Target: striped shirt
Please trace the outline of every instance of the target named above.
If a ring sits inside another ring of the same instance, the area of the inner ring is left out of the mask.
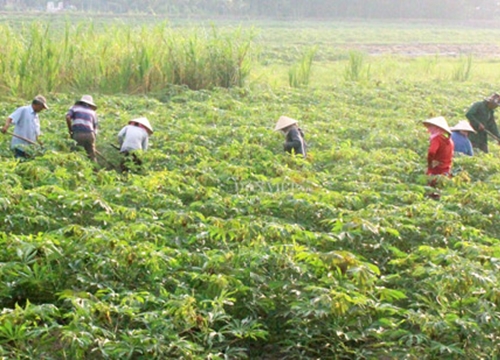
[[[32,105],[28,105],[17,108],[9,117],[12,121],[15,126],[14,130],[14,134],[28,139],[35,142],[40,134],[40,125],[38,115],[33,109]],[[14,149],[18,148],[21,149],[25,146],[29,145],[29,143],[16,137],[12,137],[11,148]]]
[[[95,111],[88,106],[79,104],[76,104],[69,109],[67,115],[72,121],[72,132],[92,132],[97,133],[98,119]]]

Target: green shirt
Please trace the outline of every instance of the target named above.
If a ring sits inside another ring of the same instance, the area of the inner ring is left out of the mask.
[[[473,128],[477,131],[479,130],[479,125],[482,124],[485,128],[499,138],[500,136],[494,116],[494,110],[490,109],[486,100],[474,103],[467,112],[466,116],[470,123]]]

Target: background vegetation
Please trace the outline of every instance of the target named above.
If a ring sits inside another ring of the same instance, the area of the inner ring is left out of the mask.
[[[64,7],[63,11],[109,13],[144,13],[168,15],[223,16],[282,18],[314,18],[319,19],[346,18],[374,18],[399,19],[403,18],[420,19],[493,19],[498,16],[499,6],[496,0],[442,0],[438,2],[429,0],[372,0],[368,2],[363,0],[281,0],[277,1],[269,0],[169,0],[164,1],[152,0],[69,0],[63,2]],[[36,10],[43,11],[48,7],[46,0],[0,0],[0,8],[7,11]],[[57,7],[58,1],[53,2]]]
[[[453,179],[440,182],[441,201],[426,198],[425,156],[429,138],[420,122],[431,116],[444,115],[452,125],[462,119],[469,104],[496,90],[497,58],[387,55],[377,57],[363,51],[330,46],[329,35],[340,32],[369,45],[372,33],[393,34],[388,28],[372,25],[363,41],[357,24],[344,28],[333,26],[330,33],[307,26],[257,28],[253,38],[233,28],[194,29],[185,36],[171,36],[179,57],[190,53],[194,60],[209,51],[222,54],[248,48],[248,71],[240,86],[190,88],[189,84],[156,81],[148,90],[138,68],[128,71],[136,86],[126,87],[113,72],[128,69],[116,59],[140,59],[126,54],[134,49],[157,51],[149,42],[172,29],[159,26],[150,29],[115,24],[116,42],[105,42],[109,29],[54,24],[49,29],[67,29],[55,35],[44,25],[29,25],[10,40],[17,50],[4,53],[6,64],[32,60],[22,51],[31,42],[40,51],[37,59],[57,73],[52,84],[36,80],[37,71],[27,75],[36,85],[21,79],[10,88],[3,86],[1,105],[3,118],[42,89],[52,109],[41,114],[45,145],[32,161],[14,161],[5,136],[1,138],[0,243],[0,355],[6,358],[85,359],[318,359],[487,359],[499,357],[499,222],[499,148],[491,144],[492,154],[455,158]],[[102,122],[97,147],[106,160],[94,167],[67,137],[63,114],[82,93],[93,93]],[[121,175],[114,170],[121,157],[111,146],[119,129],[135,116],[148,116],[155,129],[142,172]],[[282,136],[270,130],[282,113],[298,119],[306,134],[310,154],[306,161],[282,153]],[[495,39],[495,30],[481,29],[475,34],[445,27],[426,40],[427,29],[414,29],[414,34],[429,44],[453,30],[459,33],[445,44],[467,43],[479,34]],[[76,32],[89,41],[69,45],[89,62],[73,69],[61,54],[56,66],[49,61]],[[82,70],[81,82],[61,82],[61,68]],[[207,62],[182,61],[180,65],[193,64],[184,75],[191,80],[194,70],[205,74]],[[317,44],[301,41],[318,33]],[[221,55],[213,63],[220,66],[228,59]],[[85,56],[109,50],[108,56]],[[242,34],[243,42],[235,42],[233,34]]]

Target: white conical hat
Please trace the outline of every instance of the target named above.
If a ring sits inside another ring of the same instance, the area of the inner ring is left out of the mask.
[[[91,95],[83,95],[81,99],[78,101],[88,104],[97,108],[97,105],[94,103],[93,98]]]
[[[281,116],[278,121],[276,125],[274,130],[277,131],[285,128],[291,125],[298,123],[298,121],[294,119],[290,118],[286,116]]]
[[[424,124],[428,124],[436,126],[444,130],[450,134],[451,134],[451,131],[449,127],[445,118],[441,116],[439,117],[437,117],[425,120],[426,121],[423,121]]]
[[[461,121],[460,121],[454,126],[449,129],[452,131],[461,131],[472,132],[476,133],[476,131],[475,131],[467,120],[463,120]]]
[[[130,120],[130,122],[134,122],[138,123],[142,125],[151,131],[151,133],[153,133],[153,129],[150,123],[147,118],[143,117],[139,117],[141,118],[135,118],[137,119]]]

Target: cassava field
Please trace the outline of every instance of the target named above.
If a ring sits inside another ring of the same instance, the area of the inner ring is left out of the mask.
[[[46,95],[51,109],[41,114],[44,148],[34,150],[33,160],[16,162],[9,149],[10,136],[0,135],[1,186],[0,193],[0,355],[2,359],[495,359],[500,356],[500,146],[490,141],[491,153],[454,159],[454,177],[439,182],[440,201],[429,199],[425,176],[428,135],[421,123],[425,118],[444,115],[451,126],[463,118],[468,105],[500,89],[499,55],[500,29],[477,26],[423,24],[260,22],[187,22],[140,18],[111,19],[27,18],[5,16],[0,23],[0,99],[2,120],[38,93]],[[74,151],[64,120],[65,111],[84,94],[94,95],[101,123],[96,146],[102,155],[95,167],[81,151]],[[112,145],[120,128],[135,116],[148,116],[155,130],[141,171],[123,175],[115,170],[121,158]],[[280,114],[299,119],[310,148],[307,160],[286,156],[282,150],[283,135],[271,131]]]

